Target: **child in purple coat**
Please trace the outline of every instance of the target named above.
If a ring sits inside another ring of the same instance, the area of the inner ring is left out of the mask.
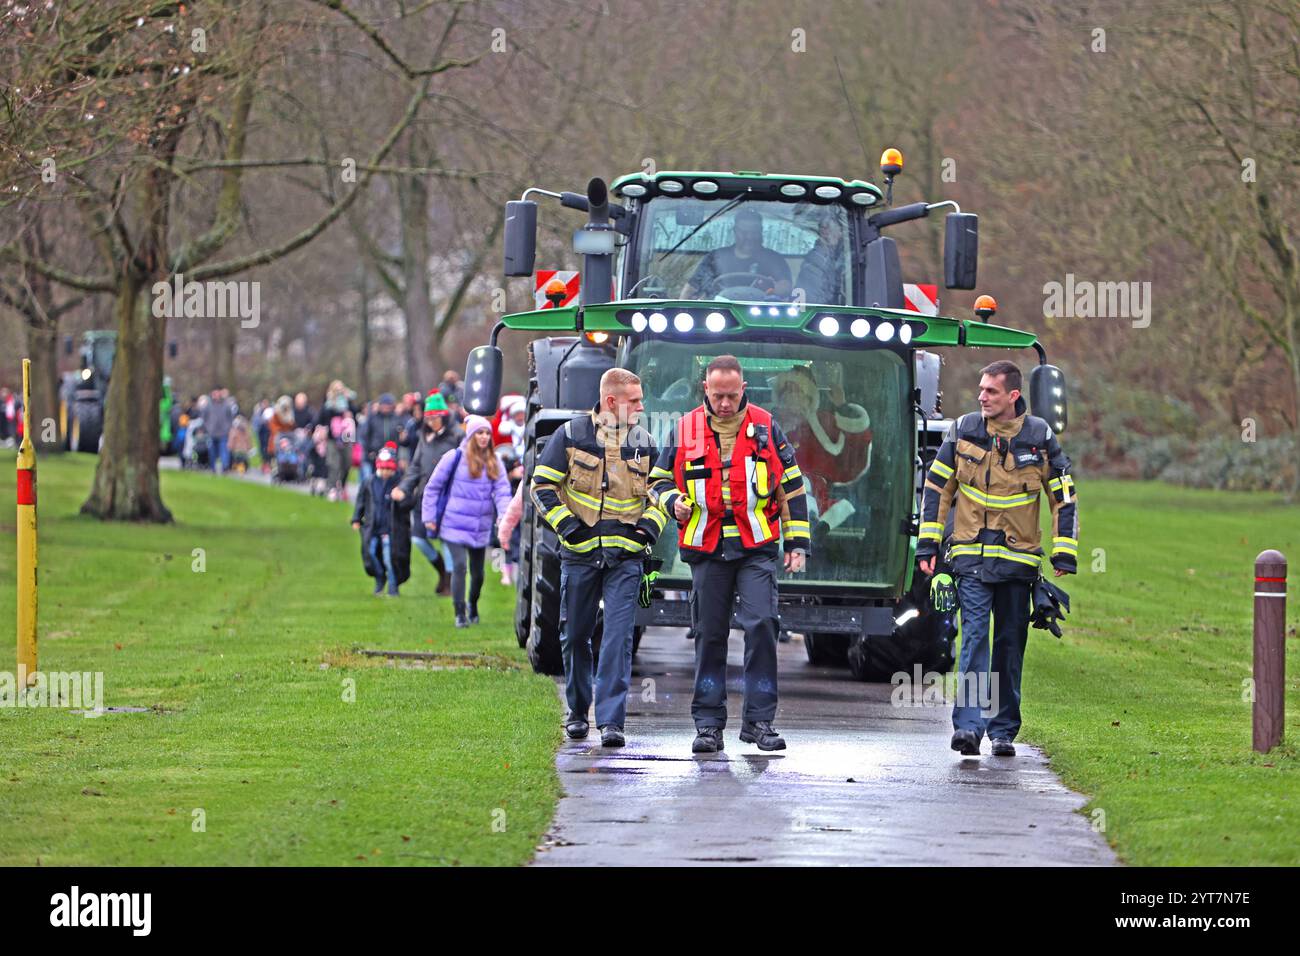
[[[438,536],[453,556],[452,590],[456,627],[464,627],[479,621],[477,606],[484,578],[484,555],[490,540],[495,516],[504,514],[511,501],[511,488],[505,469],[492,448],[492,430],[488,419],[471,415],[464,424],[465,436],[457,450],[443,455],[425,488],[420,516],[431,537]],[[468,607],[466,603],[466,568],[470,573]]]

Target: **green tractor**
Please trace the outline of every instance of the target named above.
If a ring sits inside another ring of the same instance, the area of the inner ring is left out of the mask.
[[[714,355],[734,354],[742,364],[751,400],[770,410],[794,443],[814,512],[813,551],[804,574],[783,574],[778,590],[782,630],[801,633],[813,664],[846,664],[860,680],[887,680],[898,671],[950,669],[956,628],[950,616],[933,612],[924,575],[914,572],[921,483],[949,423],[941,417],[938,348],[1035,348],[1039,362],[1028,377],[1031,408],[1061,432],[1066,424],[1066,381],[1031,333],[989,324],[991,301],[977,303],[978,321],[934,316],[906,310],[898,249],[883,231],[946,206],[944,269],[947,289],[975,288],[979,222],[951,201],[893,206],[879,186],[859,180],[752,172],[662,172],[591,181],[585,194],[530,189],[505,209],[505,275],[533,275],[537,224],[536,192],[588,214],[572,245],[583,258],[580,299],[564,307],[560,287],[546,308],[507,315],[493,330],[489,344],[470,350],[465,378],[467,409],[488,416],[496,409],[505,365],[497,340],[503,330],[562,333],[529,343],[525,476],[551,435],[571,417],[596,405],[600,375],[614,365],[637,372],[644,385],[645,425],[661,445],[681,416],[702,401],[703,368]],[[558,542],[526,495],[515,618],[517,637],[537,672],[561,674]],[[654,551],[663,564],[651,607],[638,611],[637,644],[646,625],[690,628],[689,569],[680,559],[672,521]],[[891,149],[881,161],[889,194],[902,157]]]
[[[116,352],[117,331],[93,330],[82,333],[79,350],[80,368],[62,375],[59,392],[59,433],[64,449],[71,451],[97,453],[102,435],[105,405]],[[177,454],[174,404],[170,377],[164,377],[160,406],[160,455]],[[65,355],[73,355],[74,338],[66,336],[64,342]],[[168,343],[168,356],[175,357],[177,350],[175,342]]]
[[[80,367],[76,371],[64,373],[60,387],[60,435],[65,448],[71,451],[97,453],[103,428],[105,401],[116,351],[117,332],[96,330],[82,333],[79,351]],[[73,353],[73,338],[66,336],[64,342],[65,356]]]

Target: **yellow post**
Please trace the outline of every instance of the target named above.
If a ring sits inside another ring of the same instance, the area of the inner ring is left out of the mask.
[[[23,359],[23,410],[24,433],[17,461],[17,666],[19,687],[31,686],[35,681],[38,663],[37,635],[37,552],[35,451],[31,436],[30,359]]]

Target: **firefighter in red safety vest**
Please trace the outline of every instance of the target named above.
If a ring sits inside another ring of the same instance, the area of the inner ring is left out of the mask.
[[[679,522],[679,547],[683,560],[691,566],[693,583],[691,603],[696,662],[692,715],[698,732],[691,749],[695,753],[715,753],[723,749],[722,732],[726,722],[726,661],[733,606],[739,597],[736,618],[744,633],[744,698],[740,739],[765,751],[785,749],[785,741],[773,727],[777,706],[777,579],[780,535],[785,539],[784,569],[793,573],[803,572],[810,545],[807,502],[794,448],[768,412],[747,402],[741,366],[736,358],[726,355],[714,358],[707,366],[704,382],[705,402],[681,418],[650,475],[651,498]]]

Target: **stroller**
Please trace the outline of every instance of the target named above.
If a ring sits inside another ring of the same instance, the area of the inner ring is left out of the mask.
[[[293,438],[288,434],[282,434],[276,439],[275,458],[275,464],[272,476],[274,481],[285,482],[295,482],[301,480],[303,471],[303,457]]]
[[[186,430],[185,445],[181,461],[183,468],[211,469],[213,460],[212,447],[212,441],[202,417],[191,418]]]

